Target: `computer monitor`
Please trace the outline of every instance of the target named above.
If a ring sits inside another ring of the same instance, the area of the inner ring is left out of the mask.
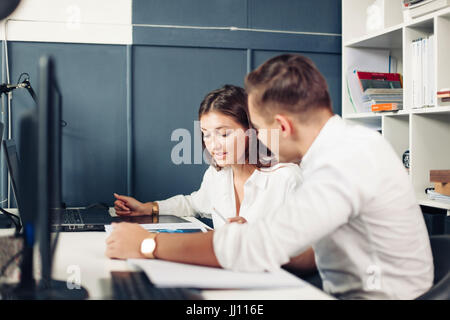
[[[21,215],[24,226],[24,254],[21,266],[21,281],[19,286],[5,295],[15,298],[38,299],[85,299],[88,295],[86,290],[82,287],[74,289],[68,288],[66,282],[51,279],[53,251],[56,245],[56,240],[52,245],[51,228],[51,211],[61,209],[61,108],[59,91],[57,86],[54,63],[52,57],[42,57],[39,62],[39,75],[38,108],[27,110],[20,121],[20,150],[21,160],[19,168],[20,184],[19,192],[21,201]],[[32,271],[33,261],[33,248],[35,243],[39,244],[41,271],[41,282],[36,286]]]
[[[38,130],[37,134],[38,146],[38,171],[37,180],[38,186],[37,190],[38,194],[37,210],[38,216],[38,233],[42,264],[42,282],[44,285],[51,280],[51,234],[50,219],[52,204],[61,203],[60,198],[60,173],[59,169],[61,148],[60,143],[60,112],[59,107],[54,100],[55,93],[54,86],[57,82],[54,78],[54,64],[52,59],[47,57],[42,57],[39,62],[39,82],[38,107]]]
[[[54,210],[58,211],[62,209],[61,190],[62,186],[61,181],[61,105],[60,103],[62,99],[55,75],[55,66],[52,57],[43,56],[39,62],[39,71],[38,118],[37,144],[38,148],[37,169],[37,209],[38,217],[37,224],[38,228],[37,233],[40,248],[41,258],[41,277],[40,293],[48,298],[81,299],[87,298],[87,292],[84,288],[76,289],[69,289],[65,281],[57,281],[51,279],[52,262],[54,249],[56,245],[56,240],[52,246],[51,229],[51,216]]]

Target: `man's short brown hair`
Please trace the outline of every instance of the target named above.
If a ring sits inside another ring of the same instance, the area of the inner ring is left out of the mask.
[[[297,114],[302,118],[308,118],[312,111],[320,109],[327,109],[332,112],[331,105],[331,101],[326,80],[314,64],[309,58],[296,54],[285,54],[270,59],[255,70],[248,74],[245,79],[245,87],[249,95],[255,93],[254,97],[259,109],[263,113],[269,113],[273,112],[275,108]]]

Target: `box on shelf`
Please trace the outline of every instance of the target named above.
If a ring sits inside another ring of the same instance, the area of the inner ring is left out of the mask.
[[[430,170],[430,182],[434,182],[435,186],[435,192],[446,196],[450,196],[450,170]]]

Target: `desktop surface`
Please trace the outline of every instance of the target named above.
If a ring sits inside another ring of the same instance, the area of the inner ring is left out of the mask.
[[[60,232],[54,259],[52,277],[57,280],[65,281],[76,289],[76,284],[81,282],[81,286],[87,289],[89,294],[89,299],[113,299],[113,291],[111,277],[111,272],[118,271],[140,271],[123,260],[110,259],[105,256],[105,252],[106,246],[105,241],[108,236],[106,232],[85,232],[81,233],[73,232]],[[202,290],[202,295],[204,299],[220,300],[300,300],[304,299],[313,300],[324,300],[335,299],[324,292],[305,282],[304,286],[297,288],[292,288],[245,290]],[[0,235],[4,235],[13,234],[13,229],[1,230]],[[204,226],[200,221],[193,217],[184,217],[184,219],[202,224]],[[114,211],[111,207],[110,212],[114,215]],[[14,213],[15,210],[9,210]]]

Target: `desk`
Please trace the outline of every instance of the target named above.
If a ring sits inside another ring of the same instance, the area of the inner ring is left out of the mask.
[[[110,276],[110,271],[129,271],[136,270],[125,261],[108,259],[105,255],[106,242],[107,234],[104,232],[61,232],[58,241],[53,264],[53,278],[58,280],[67,281],[70,277],[74,275],[74,270],[79,270],[81,285],[87,289],[89,293],[90,299],[112,299],[112,290]],[[287,300],[293,299],[295,300],[310,299],[314,300],[331,299],[334,298],[306,282],[304,287],[296,288],[283,289],[253,290],[203,290],[202,293],[205,299],[220,300],[276,300],[280,299]],[[187,220],[201,222],[193,217],[186,217]],[[6,230],[2,230],[1,234],[5,235]],[[110,212],[114,215],[111,207]]]

